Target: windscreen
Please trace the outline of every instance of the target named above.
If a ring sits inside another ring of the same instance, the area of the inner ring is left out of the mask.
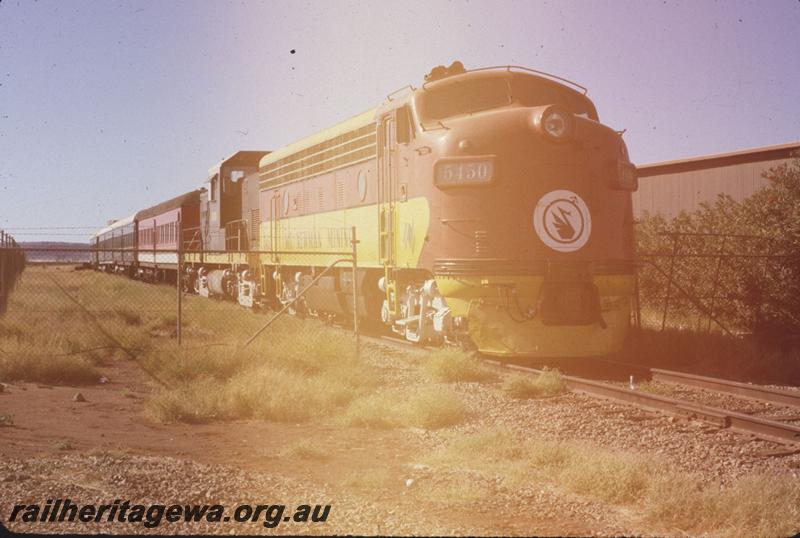
[[[468,80],[426,90],[422,96],[421,105],[423,117],[427,120],[440,120],[450,117],[508,105],[511,101],[508,82],[508,78],[483,78]]]
[[[513,100],[526,107],[532,107],[556,104],[563,106],[576,115],[582,115],[599,122],[596,109],[589,99],[565,87],[538,78],[517,76],[511,82],[511,95]]]

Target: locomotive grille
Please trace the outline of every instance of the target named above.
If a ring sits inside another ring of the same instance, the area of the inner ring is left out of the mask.
[[[261,220],[260,213],[260,209],[251,209],[251,215],[250,224],[251,228],[250,233],[251,238],[258,238]]]
[[[376,157],[376,131],[374,122],[362,127],[335,137],[290,155],[266,166],[260,173],[261,181],[271,186],[275,186],[295,180],[303,179],[372,158]]]
[[[485,230],[476,230],[474,233],[474,250],[476,254],[485,254],[489,252],[488,232]]]
[[[344,207],[345,203],[345,191],[344,182],[341,180],[336,180],[336,207],[340,208]]]

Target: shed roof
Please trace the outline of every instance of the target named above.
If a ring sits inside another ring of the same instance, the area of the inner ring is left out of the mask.
[[[759,162],[790,158],[794,152],[800,151],[800,141],[782,144],[750,148],[731,152],[699,156],[682,159],[652,163],[637,166],[639,178],[681,172],[693,171],[745,163]]]

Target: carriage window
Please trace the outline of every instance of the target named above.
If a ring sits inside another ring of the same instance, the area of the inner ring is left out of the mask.
[[[421,108],[423,117],[428,120],[438,120],[453,116],[477,112],[483,110],[505,106],[511,103],[507,78],[481,78],[452,83],[444,86],[426,90],[421,97]]]

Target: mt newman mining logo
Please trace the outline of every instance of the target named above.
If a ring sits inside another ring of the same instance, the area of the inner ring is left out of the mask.
[[[555,190],[546,194],[537,202],[533,216],[533,227],[542,242],[553,250],[564,252],[576,251],[585,245],[591,235],[591,214],[587,205],[580,196],[570,190]]]
[[[8,522],[36,523],[91,522],[129,523],[140,524],[147,528],[157,527],[165,520],[169,523],[187,522],[198,522],[221,523],[226,522],[247,523],[262,522],[264,527],[273,528],[284,522],[301,523],[323,523],[327,521],[331,505],[300,505],[290,514],[286,513],[286,505],[255,505],[243,504],[236,506],[231,516],[226,514],[226,508],[222,505],[191,505],[133,504],[129,501],[116,500],[111,504],[88,504],[80,506],[67,499],[47,500],[44,505],[36,504],[18,504],[13,507]]]

